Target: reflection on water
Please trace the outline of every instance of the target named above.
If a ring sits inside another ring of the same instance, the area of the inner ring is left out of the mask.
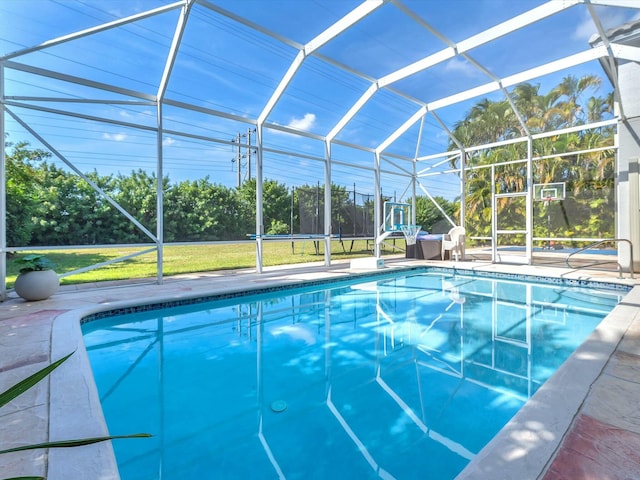
[[[483,278],[428,273],[359,284],[344,284],[325,290],[318,287],[294,290],[290,295],[249,297],[112,317],[85,324],[85,338],[110,431],[114,434],[140,430],[155,433],[150,440],[114,444],[123,480],[204,478],[255,479],[454,478],[586,337],[619,300],[619,293],[576,289]]]

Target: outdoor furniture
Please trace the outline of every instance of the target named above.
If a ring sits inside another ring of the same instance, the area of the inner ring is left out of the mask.
[[[422,259],[429,260],[439,260],[441,255],[442,239],[444,235],[438,234],[429,234],[423,232],[417,235],[415,245],[406,245],[406,258]]]
[[[416,247],[416,254],[415,258],[419,259],[434,260],[440,259],[442,244],[442,235],[432,235],[428,236],[434,238],[426,238],[417,240]]]
[[[451,229],[448,234],[444,235],[442,242],[441,255],[441,259],[445,260],[445,254],[448,250],[452,259],[455,257],[455,261],[464,260],[465,254],[465,241],[466,235],[464,227],[456,226]]]

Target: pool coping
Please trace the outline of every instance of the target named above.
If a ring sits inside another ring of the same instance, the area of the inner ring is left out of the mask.
[[[590,390],[592,384],[597,380],[627,329],[640,313],[640,287],[634,287],[635,282],[610,279],[595,281],[611,285],[625,285],[633,288],[601,323],[588,339],[536,393],[518,413],[460,474],[457,479],[484,478],[538,478],[543,475]],[[83,341],[80,322],[82,318],[107,310],[135,305],[172,301],[203,296],[202,291],[186,291],[170,294],[162,293],[147,297],[142,303],[140,298],[89,305],[58,314],[53,321],[51,335],[51,359],[57,359],[75,350],[75,354],[68,360],[66,366],[51,373],[49,399],[49,439],[74,438],[108,433],[90,365]],[[47,476],[50,480],[84,478],[119,479],[111,442],[70,449],[49,449]],[[436,264],[425,262],[413,262],[391,266],[382,272],[356,272],[336,269],[328,272],[326,277],[318,282],[348,280],[363,275],[391,273],[395,270],[410,270],[420,267],[441,267],[450,271],[452,266],[461,273],[484,273],[503,275],[502,271],[494,266],[467,264]],[[269,288],[301,286],[310,278],[287,278],[269,282]],[[253,293],[263,289],[258,285],[227,286],[210,289],[223,294],[240,290]],[[583,273],[573,277],[569,281],[594,281]],[[523,275],[516,270],[510,276],[549,277],[538,273]],[[138,433],[134,432],[111,432],[115,434]],[[553,277],[565,277],[565,269],[563,274]]]
[[[587,339],[559,368],[500,431],[476,456],[458,476],[455,480],[468,480],[482,478],[502,480],[541,478],[546,472],[594,386],[632,323],[640,318],[640,287],[635,286],[602,321]]]

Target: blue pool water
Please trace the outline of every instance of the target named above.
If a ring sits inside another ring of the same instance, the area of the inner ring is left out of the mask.
[[[619,301],[624,292],[425,271],[407,275],[369,277],[365,283],[343,282],[94,319],[83,324],[84,337],[110,433],[150,432],[152,439],[121,440],[114,443],[122,480],[163,479],[452,479],[484,447]]]

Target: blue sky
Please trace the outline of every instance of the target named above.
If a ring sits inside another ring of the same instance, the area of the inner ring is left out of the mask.
[[[405,0],[401,3],[438,31],[441,39],[388,3],[321,48],[318,53],[369,78],[362,78],[315,57],[307,58],[266,121],[325,136],[375,80],[445,48],[444,38],[457,43],[501,22],[545,3],[540,0],[465,0],[441,1]],[[167,91],[167,98],[250,119],[256,119],[297,53],[297,49],[197,4],[193,8]],[[10,105],[11,110],[82,171],[126,174],[138,168],[155,170],[155,132],[131,127],[122,122],[154,127],[157,119],[154,106],[72,102],[71,99],[131,100],[129,96],[35,75],[6,68],[5,95],[49,98],[45,100],[19,100],[30,105],[114,120],[114,124],[59,115],[53,112]],[[51,70],[155,96],[178,17],[178,9],[160,15],[12,59],[17,63]],[[47,41],[48,40],[171,3],[167,0],[1,0],[0,56]],[[580,5],[470,51],[469,55],[500,79],[589,48],[588,39],[596,30],[585,6]],[[227,0],[210,2],[300,45],[305,44],[361,3],[353,0]],[[169,132],[163,136],[165,172],[173,182],[209,176],[212,181],[232,186],[237,182],[236,147],[226,144],[187,138]],[[271,151],[265,154],[264,176],[291,185],[323,183],[323,142],[267,129],[263,138]],[[419,109],[416,103],[393,92],[380,90],[336,137],[340,140],[374,149]],[[463,58],[457,57],[392,84],[394,89],[422,102],[430,102],[488,83],[491,79]],[[167,105],[164,109],[164,128],[227,141],[253,127],[234,118],[214,117]],[[369,167],[374,163],[370,153],[334,145],[334,183],[351,186],[356,183],[358,192],[372,192],[373,182],[370,171],[340,164],[349,163]],[[418,155],[429,155],[446,150],[447,137],[433,117],[428,116]],[[606,29],[637,18],[640,1],[628,0],[630,8],[594,7]],[[565,75],[604,74],[595,60],[563,72],[532,80],[544,92],[559,83]],[[483,96],[437,110],[438,116],[451,127]],[[416,152],[419,125],[415,125],[388,150],[411,158]],[[427,185],[432,195],[456,196],[456,179],[443,176]],[[5,126],[11,141],[28,140],[36,147],[41,144],[9,115]],[[406,186],[405,178],[383,173],[383,193],[400,195]],[[599,96],[612,89],[605,79]],[[486,97],[501,100],[499,91]],[[245,159],[242,176],[248,173]]]

